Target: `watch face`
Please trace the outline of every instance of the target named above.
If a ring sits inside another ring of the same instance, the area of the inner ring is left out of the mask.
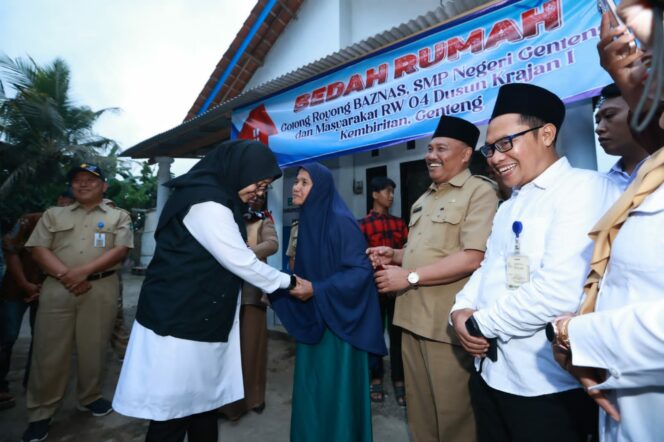
[[[552,323],[548,323],[546,326],[545,330],[546,336],[549,341],[549,342],[553,342],[555,338],[555,330]]]
[[[419,276],[417,273],[413,272],[411,272],[410,274],[409,272],[407,279],[410,284],[414,285],[418,283],[419,281]]]

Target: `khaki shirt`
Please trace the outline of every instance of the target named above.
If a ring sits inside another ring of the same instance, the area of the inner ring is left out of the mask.
[[[76,267],[87,263],[97,258],[107,251],[116,246],[124,246],[133,249],[133,235],[130,215],[124,210],[112,207],[103,202],[88,212],[77,203],[64,207],[53,207],[45,211],[25,246],[30,247],[45,247],[49,249],[68,267]],[[94,242],[96,232],[105,235],[105,247],[95,247]],[[119,263],[107,270],[118,270],[123,263]]]
[[[498,195],[488,179],[473,175],[466,169],[451,180],[438,186],[434,184],[412,205],[408,238],[404,253],[402,267],[411,270],[431,264],[453,253],[465,250],[476,250],[484,252],[498,204]],[[425,338],[448,343],[458,344],[458,340],[452,328],[448,324],[448,316],[457,294],[470,278],[466,277],[452,283],[411,289],[397,297],[394,324]]]
[[[292,226],[286,252],[286,256],[291,257],[295,257],[296,251],[298,232],[298,224],[294,223]]]

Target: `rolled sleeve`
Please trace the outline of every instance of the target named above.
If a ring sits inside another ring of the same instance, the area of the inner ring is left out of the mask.
[[[26,248],[39,247],[52,248],[54,236],[53,230],[54,222],[52,209],[48,209],[43,215],[37,223],[35,228],[25,245]]]
[[[463,250],[475,250],[485,252],[487,241],[491,232],[492,222],[498,207],[498,198],[493,188],[488,185],[483,185],[478,187],[471,197],[465,219],[461,227],[460,236],[461,244]]]
[[[120,219],[119,219],[115,233],[115,246],[123,246],[129,248],[134,248],[134,237],[132,227],[131,218],[127,212],[121,211]]]

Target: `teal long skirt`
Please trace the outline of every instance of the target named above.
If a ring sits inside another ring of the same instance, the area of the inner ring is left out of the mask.
[[[369,392],[368,354],[355,348],[326,330],[320,342],[315,345],[297,344],[291,422],[291,442],[372,442],[371,406]]]

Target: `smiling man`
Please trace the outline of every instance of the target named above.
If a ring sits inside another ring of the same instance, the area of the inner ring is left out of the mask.
[[[63,400],[68,382],[70,361],[73,349],[77,352],[77,392],[79,407],[95,416],[104,416],[112,411],[111,403],[101,395],[106,349],[109,343],[116,313],[119,288],[118,272],[124,258],[133,245],[133,235],[130,215],[125,211],[107,204],[103,196],[108,187],[102,170],[95,164],[85,163],[69,170],[68,177],[76,203],[63,207],[54,207],[47,210],[39,220],[25,247],[31,249],[33,258],[46,275],[40,294],[33,341],[34,345],[26,399],[30,424],[22,439],[25,442],[41,441],[47,437],[50,422]]]
[[[451,320],[464,348],[475,357],[476,373],[471,377],[470,390],[480,441],[544,440],[549,441],[586,440],[586,435],[593,431],[595,408],[575,379],[554,361],[544,331],[546,324],[563,313],[576,311],[581,301],[583,283],[588,272],[592,243],[587,234],[595,223],[618,196],[620,191],[610,179],[596,172],[572,168],[566,158],[560,158],[554,147],[565,114],[564,104],[556,95],[545,89],[529,84],[509,84],[500,88],[487,133],[487,143],[480,149],[503,182],[513,189],[510,199],[503,203],[495,217],[484,261],[457,296],[451,315]]]
[[[405,248],[373,247],[368,252],[375,266],[385,266],[375,274],[379,291],[383,293],[403,291],[397,298],[393,323],[403,328],[402,345],[409,427],[414,441],[475,441],[475,428],[467,385],[472,366],[472,359],[463,351],[455,334],[446,321],[455,296],[482,261],[486,242],[498,203],[496,191],[488,179],[471,175],[468,168],[470,158],[479,136],[479,130],[473,124],[455,117],[443,116],[429,144],[425,159],[432,185],[412,206],[407,244]]]

